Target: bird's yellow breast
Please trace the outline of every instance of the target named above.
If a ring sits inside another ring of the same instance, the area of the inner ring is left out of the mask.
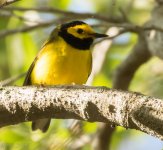
[[[34,84],[52,85],[65,84],[73,84],[71,83],[80,84],[84,84],[87,80],[91,70],[92,59],[91,56],[91,51],[89,50],[79,50],[72,47],[68,44],[61,38],[59,36],[59,39],[54,42],[52,42],[48,44],[46,44],[40,52],[37,60],[31,73],[31,83]]]

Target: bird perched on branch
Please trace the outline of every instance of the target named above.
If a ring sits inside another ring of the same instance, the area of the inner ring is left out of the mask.
[[[90,49],[91,44],[92,44],[94,39],[99,38],[105,37],[108,35],[96,33],[89,25],[81,21],[73,21],[68,23],[63,24],[55,28],[52,32],[49,38],[45,43],[33,62],[30,67],[24,82],[24,85],[44,85],[42,86],[51,85],[58,85],[71,84],[73,83],[78,84],[82,84],[86,83],[91,71],[92,65],[92,57]],[[39,119],[32,122],[32,130],[40,129],[42,132],[46,132],[50,124],[50,118],[45,118],[43,119]]]

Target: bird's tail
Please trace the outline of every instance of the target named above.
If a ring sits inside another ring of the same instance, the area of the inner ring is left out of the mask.
[[[39,129],[43,132],[46,132],[50,124],[51,119],[49,118],[43,118],[45,119],[40,119],[32,122],[32,130],[34,131],[38,129]]]

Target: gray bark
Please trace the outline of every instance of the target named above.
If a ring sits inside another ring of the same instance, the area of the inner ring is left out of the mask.
[[[0,87],[0,127],[11,125],[27,121],[31,121],[43,118],[76,119],[83,120],[91,122],[102,122],[109,123],[122,126],[126,128],[136,129],[144,132],[159,138],[159,139],[163,140],[163,100],[143,95],[138,93],[122,91],[111,89],[104,87],[95,87],[79,86],[66,86],[44,87],[36,87],[32,86],[24,87]]]

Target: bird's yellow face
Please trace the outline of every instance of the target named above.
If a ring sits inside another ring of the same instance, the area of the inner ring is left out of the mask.
[[[103,34],[96,33],[89,25],[81,21],[75,21],[61,25],[59,31],[58,35],[63,38],[66,42],[66,43],[71,45],[73,47],[80,50],[86,50],[90,49],[91,44],[92,44],[94,39],[96,38],[107,37],[107,35]]]
[[[71,27],[70,26],[67,30],[67,32],[77,38],[83,39],[86,38],[94,38],[94,33],[95,33],[92,28],[88,25],[86,24],[81,24],[83,25],[78,25]]]

